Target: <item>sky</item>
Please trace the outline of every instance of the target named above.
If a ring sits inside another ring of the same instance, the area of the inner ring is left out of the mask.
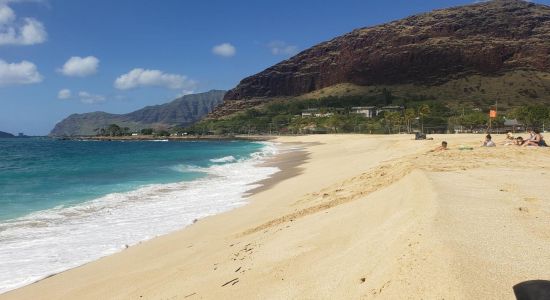
[[[357,28],[380,24],[435,9],[467,4],[477,2],[472,0],[300,0],[225,1],[219,0],[161,0],[0,0],[0,131],[33,135],[46,135],[60,121],[71,114],[98,111],[125,113],[150,105],[165,103],[182,95],[217,89],[231,89],[243,79],[316,44],[328,40]],[[541,0],[535,2],[550,5],[550,0]]]

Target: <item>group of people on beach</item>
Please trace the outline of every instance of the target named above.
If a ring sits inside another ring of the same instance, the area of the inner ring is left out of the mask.
[[[508,132],[506,138],[502,143],[503,145],[507,146],[511,145],[522,146],[537,146],[546,147],[548,146],[545,141],[544,138],[538,129],[531,129],[529,132],[530,136],[528,139],[524,139],[524,138],[520,136],[516,137],[510,132]]]
[[[532,129],[528,131],[530,135],[528,139],[524,139],[522,136],[515,137],[512,132],[508,132],[505,140],[500,144],[503,145],[508,146],[512,145],[525,147],[530,146],[548,147],[542,135],[538,129]],[[497,145],[492,139],[492,135],[487,134],[484,141],[482,142],[481,147],[496,147]],[[448,143],[444,140],[440,146],[431,151],[437,151],[448,150]],[[474,148],[470,147],[461,146],[461,150],[466,149],[471,150]]]

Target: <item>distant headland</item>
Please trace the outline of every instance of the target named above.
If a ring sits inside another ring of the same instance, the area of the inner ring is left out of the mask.
[[[1,131],[0,132],[0,138],[14,138],[15,136],[13,134]]]
[[[30,137],[22,133],[18,133],[18,135],[14,135],[10,133],[6,132],[0,131],[0,138],[25,138]]]

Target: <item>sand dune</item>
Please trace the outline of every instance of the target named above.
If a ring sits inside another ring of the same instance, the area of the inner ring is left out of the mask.
[[[539,148],[500,147],[489,149],[477,148],[481,135],[441,135],[430,141],[412,141],[409,136],[320,135],[316,136],[276,138],[285,147],[301,145],[305,152],[303,164],[288,169],[286,174],[252,196],[249,205],[224,214],[204,219],[184,230],[143,243],[119,253],[0,296],[1,299],[335,299],[513,299],[512,285],[525,280],[550,278],[550,198],[547,184],[550,180],[550,150]],[[440,152],[428,152],[444,139],[449,142],[451,150]],[[459,151],[458,144],[475,146],[474,150]],[[275,164],[285,165],[288,156],[282,155]]]

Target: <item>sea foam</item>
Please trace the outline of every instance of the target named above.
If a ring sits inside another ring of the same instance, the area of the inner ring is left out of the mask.
[[[261,163],[268,157],[278,153],[274,144],[265,142],[261,152],[254,153],[249,159],[237,160],[225,157],[215,162],[232,162],[223,164],[216,164],[206,168],[195,167],[194,171],[207,173],[205,177],[192,181],[169,184],[148,185],[133,191],[122,193],[113,193],[97,199],[68,207],[59,206],[55,208],[33,213],[17,219],[0,222],[0,293],[29,284],[45,277],[83,264],[99,258],[122,250],[127,247],[148,239],[177,230],[192,224],[193,220],[220,213],[237,207],[246,203],[245,196],[246,192],[258,186],[257,182],[264,179],[277,172],[279,168],[262,166]]]
[[[234,156],[225,156],[220,158],[210,159],[211,162],[218,163],[233,162],[237,160]]]

